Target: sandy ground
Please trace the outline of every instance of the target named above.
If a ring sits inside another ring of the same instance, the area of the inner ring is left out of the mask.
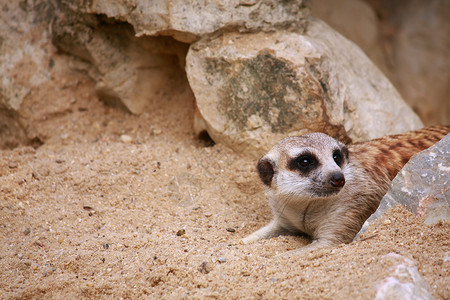
[[[392,211],[358,241],[301,257],[275,260],[274,255],[305,245],[309,241],[301,237],[284,236],[247,245],[239,244],[240,239],[270,221],[271,213],[265,199],[264,191],[255,171],[255,160],[235,153],[220,145],[208,147],[192,133],[193,97],[183,76],[174,79],[173,86],[161,92],[159,98],[151,100],[146,113],[136,117],[122,110],[106,106],[95,97],[92,83],[78,74],[59,71],[56,66],[54,79],[31,94],[24,104],[31,116],[28,131],[44,143],[39,147],[24,146],[0,152],[0,298],[7,298],[190,298],[239,298],[364,299],[375,298],[377,283],[391,274],[390,265],[381,258],[392,251],[413,260],[436,299],[448,299],[450,295],[450,243],[449,222],[429,227],[401,208]]]

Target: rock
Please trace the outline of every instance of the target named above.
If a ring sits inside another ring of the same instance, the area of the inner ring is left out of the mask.
[[[392,275],[385,278],[376,285],[376,300],[426,299],[435,299],[430,292],[427,284],[418,271],[413,261],[395,253],[390,253],[382,257],[381,262],[389,265],[389,271]]]
[[[193,42],[204,36],[221,31],[235,30],[240,32],[259,31],[257,30],[271,31],[275,28],[290,26],[288,27],[303,28],[305,17],[309,15],[310,10],[307,6],[308,1],[299,0],[293,1],[284,1],[268,0],[260,1],[250,0],[246,1],[240,0],[219,0],[196,2],[185,0],[175,0],[171,1],[159,0],[149,2],[144,0],[121,0],[113,1],[109,0],[87,1],[78,0],[74,1],[58,0],[63,4],[80,12],[95,14],[104,14],[110,18],[126,22],[132,25],[137,36],[157,36],[162,35],[171,36],[182,42],[189,43]]]
[[[123,107],[136,114],[142,113],[151,100],[181,81],[185,82],[184,67],[188,45],[163,36],[171,36],[185,43],[192,42],[206,35],[216,34],[221,31],[234,30],[241,32],[260,30],[273,30],[279,27],[289,27],[301,30],[304,26],[304,20],[310,11],[301,0],[280,3],[274,0],[267,0],[260,3],[256,1],[211,1],[201,4],[194,4],[190,1],[182,0],[166,2],[161,0],[151,2],[136,0],[102,1],[72,1],[60,0],[56,2],[60,11],[52,26],[53,42],[60,49],[77,57],[91,64],[88,69],[89,75],[96,83],[96,91],[99,98],[109,105]]]
[[[359,46],[372,61],[382,70],[384,74],[389,74],[389,70],[387,64],[384,50],[380,41],[380,22],[375,10],[366,1],[360,0],[311,0],[312,15],[324,21],[334,29]]]
[[[0,18],[0,60],[0,148],[13,148],[25,144],[31,144],[26,131],[26,125],[22,121],[26,117],[20,110],[25,98],[30,95],[34,88],[47,82],[50,77],[48,66],[51,50],[48,46],[50,45],[45,27],[45,16],[51,5],[47,3],[37,5],[33,3],[21,5],[17,2],[3,1],[2,6],[2,18]]]
[[[259,33],[249,34],[227,33],[216,39],[198,42],[192,45],[188,53],[186,67],[188,79],[197,101],[198,111],[205,121],[206,130],[215,142],[222,142],[237,151],[258,156],[268,150],[275,142],[288,135],[294,135],[314,131],[321,131],[347,142],[367,140],[387,134],[401,132],[422,127],[421,121],[403,101],[393,86],[363,53],[359,48],[335,32],[324,23],[312,18],[304,35],[295,32],[279,30],[272,33]]]
[[[421,217],[427,225],[435,224],[442,220],[450,220],[450,192],[449,187],[450,155],[450,134],[449,134],[433,146],[413,156],[393,180],[387,193],[382,199],[378,208],[366,221],[356,237],[365,232],[372,223],[383,215],[385,211],[394,206],[399,204],[403,205],[409,210],[417,216]]]
[[[450,91],[450,57],[448,53],[450,42],[450,24],[449,19],[450,1],[442,0],[421,1],[417,0],[406,0],[394,1],[384,0],[382,1],[370,1],[374,4],[378,2],[380,15],[384,17],[382,21],[382,34],[382,46],[385,50],[390,69],[387,75],[407,102],[419,115],[427,125],[444,124],[450,124],[450,102],[448,98]]]
[[[113,106],[124,107],[134,114],[142,113],[149,102],[163,92],[170,89],[174,85],[179,85],[181,80],[185,82],[184,70],[179,66],[183,65],[188,45],[166,37],[148,37],[136,38],[131,25],[124,23],[116,23],[97,16],[81,13],[62,4],[59,9],[64,12],[53,24],[52,30],[53,34],[53,42],[58,48],[79,58],[89,63],[88,74],[96,83],[96,92],[100,99]]]
[[[227,261],[225,257],[219,257],[218,260],[219,263],[225,263]]]
[[[128,135],[124,134],[120,136],[120,140],[124,143],[133,143],[134,141],[132,137]]]

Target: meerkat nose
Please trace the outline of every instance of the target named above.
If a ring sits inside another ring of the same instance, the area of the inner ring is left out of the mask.
[[[331,174],[330,178],[330,182],[333,187],[343,187],[345,183],[345,179],[343,174],[340,172],[335,172]]]

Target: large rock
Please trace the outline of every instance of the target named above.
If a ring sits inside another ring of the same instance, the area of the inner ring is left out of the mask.
[[[185,58],[189,45],[181,42],[192,42],[206,36],[226,31],[242,32],[264,30],[270,31],[276,28],[293,28],[301,31],[305,25],[305,16],[309,15],[310,10],[301,0],[281,2],[271,0],[256,2],[230,0],[226,1],[210,1],[201,4],[190,1],[155,1],[125,0],[75,1],[57,0],[58,13],[52,28],[54,44],[60,49],[90,63],[89,75],[96,83],[96,90],[100,99],[115,106],[123,106],[133,113],[138,114],[144,111],[147,104],[160,94],[185,78],[184,71]],[[176,40],[165,36],[173,36]]]
[[[422,218],[427,225],[432,225],[437,223],[442,220],[450,220],[450,196],[449,183],[450,161],[450,134],[433,146],[412,157],[409,161],[393,180],[387,193],[382,199],[378,208],[366,221],[357,236],[365,232],[372,223],[380,217],[390,208],[399,204],[403,205],[414,214]]]
[[[434,299],[434,298],[429,290],[429,286],[422,277],[419,272],[413,261],[405,257],[395,253],[389,253],[381,258],[381,263],[385,265],[390,275],[379,282],[376,286],[376,300],[391,300],[424,299]]]
[[[314,131],[323,131],[344,141],[360,141],[374,138],[391,133],[396,133],[418,128],[422,126],[421,121],[403,101],[393,86],[358,47],[341,36],[319,20],[311,19],[304,34],[280,30],[273,33],[264,33],[246,34],[228,33],[216,39],[198,42],[191,46],[187,58],[186,68],[189,81],[196,98],[199,112],[204,118],[206,129],[214,141],[222,141],[239,152],[244,152],[258,156],[263,153],[282,137]]]
[[[245,32],[261,30],[267,31],[275,28],[294,27],[298,29],[303,28],[305,18],[309,16],[310,10],[307,6],[309,1],[302,0],[290,1],[265,0],[261,1],[223,0],[206,1],[174,0],[170,1],[162,0],[151,1],[139,0],[103,0],[91,1],[77,0],[73,1],[59,0],[59,2],[66,4],[76,11],[97,14],[104,14],[109,17],[117,20],[124,21],[132,25],[137,36],[149,36],[164,35],[171,36],[180,41],[187,43],[193,42],[204,36],[221,31],[234,31]]]

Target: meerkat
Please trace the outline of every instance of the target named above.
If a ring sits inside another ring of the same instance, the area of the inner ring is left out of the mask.
[[[243,239],[244,244],[285,234],[305,234],[313,239],[311,244],[287,253],[299,254],[324,247],[351,242],[360,229],[365,220],[376,210],[391,181],[413,155],[433,145],[449,133],[450,127],[437,126],[395,135],[387,136],[369,141],[346,146],[339,141],[323,133],[311,133],[300,136],[288,137],[280,141],[264,156],[257,162],[257,170],[263,183],[267,188],[267,193],[274,218],[269,224]]]

